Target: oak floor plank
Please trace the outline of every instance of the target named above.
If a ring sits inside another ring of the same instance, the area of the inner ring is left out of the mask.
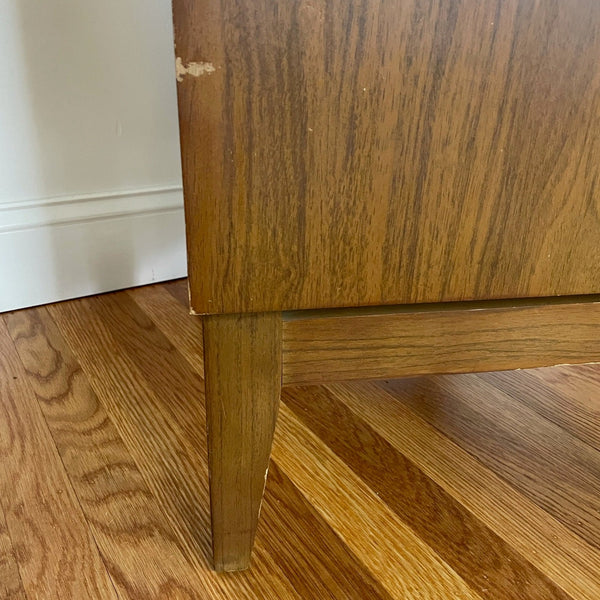
[[[0,600],[26,600],[26,596],[24,591],[14,550],[9,534],[2,508],[0,506]]]
[[[193,599],[204,593],[205,587],[190,564],[184,557],[173,532],[164,518],[159,506],[108,415],[94,393],[75,358],[67,346],[46,309],[40,308],[8,315],[6,321],[65,466],[104,560],[122,598],[151,600],[162,598]]]
[[[187,361],[199,375],[203,374],[203,361],[197,358],[198,352],[203,353],[203,330],[201,317],[191,317],[188,312],[187,305],[175,294],[168,293],[167,288],[162,288],[159,295],[153,286],[138,288],[129,291],[130,295],[140,307],[144,310],[155,326],[159,328],[177,350]],[[171,282],[170,290],[181,288],[181,285],[173,285],[178,282]],[[187,326],[180,327],[187,321]]]
[[[26,375],[4,321],[0,317],[0,465],[0,503],[4,511],[7,529],[13,544],[24,590],[29,598],[46,600],[67,598],[116,600],[118,596],[100,555],[34,395],[26,380]]]
[[[202,376],[204,372],[203,351],[203,334],[202,319],[198,317],[192,317],[187,309],[181,310],[185,305],[167,290],[178,290],[182,286],[174,286],[172,281],[170,287],[152,285],[132,289],[127,292],[153,322],[156,327],[168,338],[176,337],[180,344],[174,344],[180,352],[184,347],[187,361],[193,365],[195,371]],[[187,294],[187,289],[183,289],[184,293]]]
[[[187,314],[190,315],[190,302],[189,289],[187,279],[179,279],[163,283],[161,287],[165,290],[180,302],[186,309]]]
[[[375,381],[349,384],[329,385],[327,389],[431,478],[558,585],[575,598],[594,600],[600,597],[600,552],[585,542],[569,529],[486,467],[479,461],[414,413]]]
[[[467,451],[576,533],[589,544],[600,550],[600,453],[475,374],[462,375],[391,381],[382,385],[416,413]]]
[[[427,476],[388,442],[357,417],[324,387],[299,387],[284,390],[283,400],[297,416],[370,486],[388,506],[428,544],[476,591],[489,597],[516,600],[524,596],[532,600],[567,599],[568,595],[517,553],[503,540]],[[331,426],[332,421],[336,423],[335,431]]]
[[[285,571],[301,598],[342,598],[350,600],[398,598],[397,589],[390,590],[384,581],[368,570],[360,559],[365,557],[361,554],[357,555],[354,547],[348,545],[303,495],[284,470],[273,459],[270,466],[268,483],[261,515],[264,523],[259,525],[257,544],[265,547],[280,562],[288,566]]]
[[[600,366],[593,364],[534,369],[523,371],[516,378],[513,372],[497,372],[480,374],[481,378],[514,398],[594,448],[600,451],[600,372]]]

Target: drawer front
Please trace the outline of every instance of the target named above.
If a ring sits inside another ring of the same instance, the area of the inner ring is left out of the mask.
[[[178,87],[192,306],[199,314],[595,293],[600,292],[600,1],[591,0],[174,0]]]

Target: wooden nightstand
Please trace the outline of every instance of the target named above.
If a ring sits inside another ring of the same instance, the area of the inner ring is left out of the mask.
[[[506,369],[600,360],[600,277],[600,3],[596,0],[562,2],[509,0],[174,0],[179,104],[192,311],[204,318],[214,560],[218,570],[235,570],[248,566],[265,480],[281,385],[347,379]]]

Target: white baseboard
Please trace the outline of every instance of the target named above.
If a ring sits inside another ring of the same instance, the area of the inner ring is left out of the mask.
[[[0,205],[0,312],[74,298],[186,276],[185,238],[182,193],[178,186],[49,199]]]

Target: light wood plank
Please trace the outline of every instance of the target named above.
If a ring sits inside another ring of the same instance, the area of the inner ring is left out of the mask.
[[[485,466],[478,460],[417,415],[376,382],[327,385],[330,393],[383,436],[398,450],[528,560],[574,598],[584,600],[594,600],[600,596],[600,578],[597,567],[600,563],[600,551],[588,544],[543,509]],[[512,373],[513,378],[520,379],[524,372]]]
[[[204,317],[205,396],[207,417],[213,556],[215,568],[219,571],[232,571],[244,569],[249,566],[265,483],[267,478],[269,459],[281,392],[281,315],[277,313]]]
[[[354,309],[346,311],[333,311],[332,316],[326,311],[290,313],[283,326],[283,381],[286,385],[327,382],[342,380],[395,377],[434,373],[460,373],[600,361],[600,303],[595,295],[587,298],[529,301],[498,301],[486,303],[456,303],[418,307],[407,306],[384,309]]]
[[[334,523],[323,517],[322,512],[309,501],[295,477],[288,475],[288,471],[281,468],[275,460],[271,460],[268,479],[257,538],[257,545],[263,545],[282,564],[286,565],[285,572],[301,598],[341,598],[351,600],[377,599],[388,600],[399,597],[399,588],[392,588],[367,566],[372,559],[365,559],[364,552],[354,544],[347,544],[345,538],[334,527]],[[294,445],[288,451],[294,452]]]
[[[315,516],[305,502],[301,502],[295,489],[283,475],[267,486],[257,537],[252,570],[232,575],[226,582],[240,594],[249,593],[278,594],[274,597],[295,597],[304,590],[313,590],[316,595],[326,597],[360,599],[367,597],[386,598],[386,592],[365,569],[359,559],[326,527],[315,521]],[[103,327],[118,344],[117,350],[121,359],[131,360],[144,375],[146,381],[160,399],[153,408],[163,413],[176,412],[165,419],[175,419],[184,429],[184,436],[202,458],[203,479],[200,483],[206,486],[206,451],[204,419],[203,385],[194,370],[199,365],[192,353],[189,365],[152,323],[125,294],[115,294],[97,299],[89,317],[99,316]],[[189,409],[190,399],[194,398],[198,396],[197,414],[200,424]],[[187,340],[178,330],[171,330],[172,339]],[[174,300],[172,308],[187,313],[187,309]],[[289,588],[275,589],[277,585],[283,588],[278,578],[283,578]],[[310,531],[321,531],[322,536],[316,539]],[[155,368],[157,361],[165,367],[159,370]],[[291,560],[282,560],[282,556],[289,556]],[[346,571],[350,571],[357,576],[349,576]],[[182,476],[193,476],[186,471]],[[206,511],[207,505],[199,507]],[[247,593],[245,585],[252,591]]]
[[[61,599],[65,598],[117,600],[117,595],[66,473],[34,394],[27,382],[27,377],[5,325],[4,319],[0,318],[0,461],[3,467],[0,473],[0,502],[4,511],[8,531],[14,547],[24,590],[29,598]]]

